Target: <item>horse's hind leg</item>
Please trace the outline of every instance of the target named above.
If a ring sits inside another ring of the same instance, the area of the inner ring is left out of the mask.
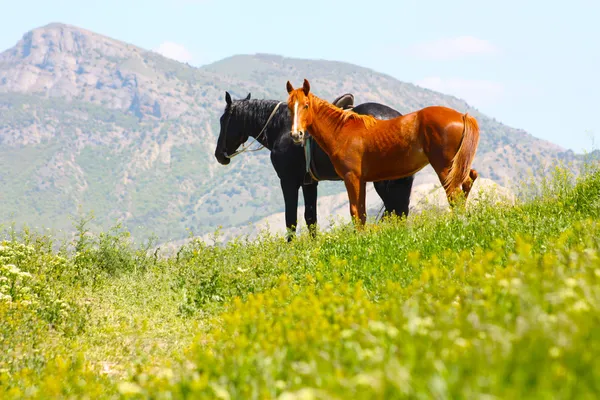
[[[451,208],[454,208],[458,196],[459,196],[461,189],[464,190],[461,186],[452,185],[445,188],[447,199]],[[448,176],[449,172],[449,167],[436,168],[437,166],[432,163],[432,167],[433,167],[442,185],[443,186]]]
[[[394,180],[373,182],[374,187],[384,203],[386,214],[394,214],[400,217],[408,217],[411,190],[414,179],[414,175],[406,177]]]
[[[395,212],[394,207],[393,201],[390,201],[391,198],[393,198],[393,193],[390,192],[390,185],[391,181],[381,181],[373,182],[373,186],[379,196],[383,202],[384,211],[381,216],[381,219]]]
[[[475,181],[478,177],[478,173],[475,169],[471,169],[469,175],[462,185],[462,189],[465,197],[465,202],[470,192]]]
[[[461,188],[464,196],[464,202],[466,203],[470,192],[475,181],[478,177],[478,173],[475,169],[471,169],[469,175],[463,182],[461,186],[453,189],[449,187],[446,191],[447,192],[448,200],[452,207],[457,199],[457,198],[461,193]]]
[[[394,206],[393,210],[398,217],[408,217],[410,202],[410,197],[414,179],[414,175],[391,181],[388,190],[391,202],[392,200]]]

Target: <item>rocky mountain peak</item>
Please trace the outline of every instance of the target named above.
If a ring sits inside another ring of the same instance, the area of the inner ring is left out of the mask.
[[[112,57],[120,57],[133,50],[143,51],[133,46],[75,26],[59,23],[53,23],[37,28],[25,33],[20,41],[12,48],[0,55],[0,62],[26,62],[43,67],[52,65],[52,62],[66,56],[76,60],[85,58],[94,53]]]
[[[59,23],[53,23],[27,32],[15,46],[0,54],[0,93],[20,93],[62,98],[68,101],[80,100],[131,113],[141,119],[159,119],[166,116],[175,117],[189,109],[186,102],[181,101],[181,93],[185,88],[185,84],[165,73],[165,65],[169,68],[178,63],[146,50],[78,27]],[[170,97],[159,95],[159,87],[166,89],[173,89]]]

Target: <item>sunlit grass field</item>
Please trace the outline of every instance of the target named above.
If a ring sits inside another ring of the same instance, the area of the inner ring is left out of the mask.
[[[0,244],[0,398],[154,398],[284,399],[507,398],[600,398],[600,172],[594,167],[577,178],[558,168],[538,185],[530,185],[515,206],[483,202],[452,213],[426,213],[369,225],[361,232],[347,224],[319,234],[315,240],[303,235],[289,244],[281,237],[265,233],[255,241],[240,239],[223,246],[209,246],[193,240],[166,258],[151,250],[152,243],[135,244],[120,227],[103,233],[88,233],[82,220],[75,241],[61,241],[46,234],[4,227],[5,235]]]

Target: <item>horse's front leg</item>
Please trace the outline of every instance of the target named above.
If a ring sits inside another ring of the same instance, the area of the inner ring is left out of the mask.
[[[281,179],[280,181],[283,193],[285,205],[286,236],[288,243],[295,236],[297,223],[298,190],[299,186],[295,179]]]
[[[366,223],[366,182],[360,180],[355,174],[349,173],[345,175],[344,181],[348,195],[350,207],[350,213],[353,221],[361,226]]]
[[[303,185],[302,187],[305,207],[304,215],[307,226],[312,237],[316,237],[317,219],[317,187],[318,183],[315,182],[309,185]]]

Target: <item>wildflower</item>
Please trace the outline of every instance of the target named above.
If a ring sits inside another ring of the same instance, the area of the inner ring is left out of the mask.
[[[130,395],[138,394],[142,393],[142,390],[140,386],[132,382],[120,382],[118,388],[120,393],[125,396]]]
[[[354,331],[351,329],[345,329],[340,333],[340,337],[343,339],[348,339],[354,335]]]
[[[574,312],[578,312],[589,311],[590,308],[588,304],[584,300],[580,300],[573,304],[572,309]]]

